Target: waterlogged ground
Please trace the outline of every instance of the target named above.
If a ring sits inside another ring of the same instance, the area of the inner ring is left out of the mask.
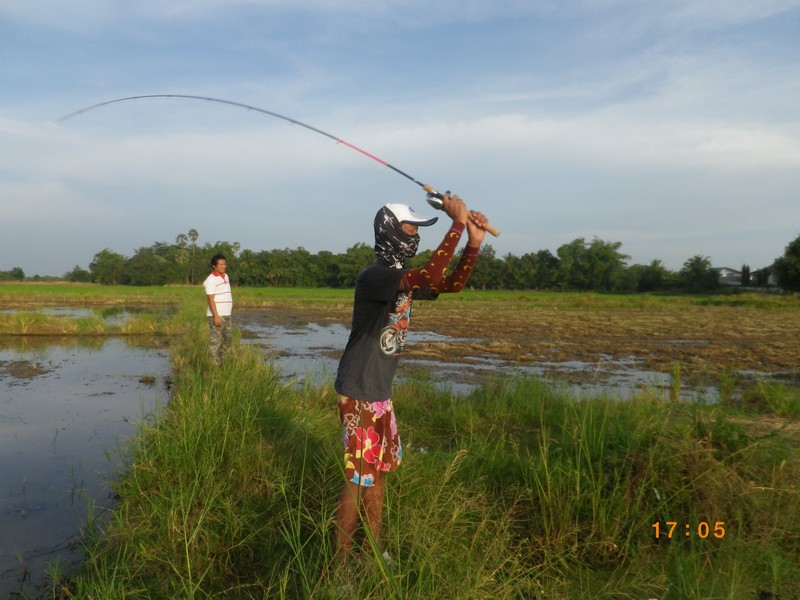
[[[502,301],[464,301],[455,296],[415,304],[405,355],[401,362],[401,374],[424,366],[435,379],[465,389],[488,376],[503,372],[535,374],[585,393],[611,392],[624,397],[645,387],[670,393],[678,371],[681,397],[701,396],[713,401],[722,382],[741,388],[758,381],[778,381],[797,386],[800,363],[800,308],[766,309],[689,304],[598,306],[590,301],[571,305],[556,294],[553,304],[527,301],[525,297]],[[262,344],[284,369],[300,379],[323,370],[333,373],[347,339],[351,307],[346,302],[335,306],[295,303],[290,306],[275,304],[256,310],[239,310],[236,317],[246,341]]]
[[[155,408],[167,398],[165,386],[169,365],[167,349],[132,347],[120,339],[96,340],[18,338],[14,340],[4,339],[0,345],[0,547],[0,598],[12,597],[20,590],[32,591],[40,582],[47,564],[57,560],[67,565],[80,557],[74,550],[87,520],[89,502],[101,508],[113,505],[107,484],[119,462],[115,450]]]
[[[643,388],[668,396],[675,394],[676,364],[680,364],[680,396],[715,401],[723,381],[733,382],[742,389],[755,380],[774,380],[797,386],[800,357],[800,304],[769,307],[704,305],[678,300],[661,304],[643,298],[640,305],[568,295],[507,297],[482,299],[468,295],[444,297],[435,303],[416,302],[400,377],[426,371],[433,380],[461,392],[498,373],[531,373],[571,387],[579,394],[609,393],[622,399]],[[54,337],[9,335],[0,339],[0,598],[40,580],[47,562],[73,560],[70,551],[86,521],[88,499],[103,507],[113,504],[105,482],[114,474],[106,452],[125,439],[157,404],[167,401],[168,350],[150,338],[74,336]],[[331,381],[347,340],[352,306],[349,297],[332,300],[309,298],[248,300],[243,292],[234,317],[244,343],[258,346],[290,381],[320,383]],[[49,306],[48,314],[79,319],[95,314],[91,308],[65,308]],[[128,311],[118,306],[101,316],[105,322],[125,319]]]
[[[615,361],[607,357],[597,364],[579,361],[550,362],[546,361],[521,363],[513,358],[487,354],[483,349],[474,347],[486,342],[476,339],[462,339],[424,330],[411,332],[400,364],[399,378],[424,375],[456,392],[467,392],[482,381],[503,374],[528,374],[546,378],[571,387],[575,393],[586,395],[609,393],[624,398],[642,388],[668,390],[672,376],[664,373],[643,370],[634,360]],[[339,323],[324,324],[286,318],[259,310],[244,310],[237,313],[237,324],[244,343],[260,346],[267,360],[275,364],[286,379],[301,385],[330,383],[335,376],[338,361],[349,336],[349,327]],[[714,386],[703,386],[702,394],[713,397],[716,393]],[[697,388],[683,390],[684,397],[699,392]]]

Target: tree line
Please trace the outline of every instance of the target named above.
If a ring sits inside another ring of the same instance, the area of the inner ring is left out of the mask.
[[[159,242],[138,249],[129,257],[106,248],[96,254],[87,269],[77,266],[63,276],[67,281],[136,286],[179,284],[199,285],[208,274],[210,257],[218,252],[227,256],[231,280],[234,285],[260,287],[315,287],[352,288],[359,272],[375,260],[372,246],[360,242],[339,254],[326,251],[312,253],[302,247],[256,251],[241,248],[237,242],[217,241],[198,245],[199,233],[193,229],[177,236],[174,243]],[[629,257],[621,251],[622,243],[593,239],[578,238],[559,247],[554,254],[545,249],[516,256],[510,253],[499,258],[490,244],[483,245],[469,285],[476,289],[539,290],[613,292],[617,293],[671,291],[706,293],[716,290],[720,286],[718,273],[707,256],[697,255],[688,258],[677,272],[668,270],[659,259],[645,265],[628,263]],[[778,286],[788,291],[800,291],[800,236],[786,247],[786,253],[767,268],[753,271],[746,265],[741,266],[742,286],[768,287],[770,272],[774,273]],[[412,258],[409,267],[423,266],[431,255],[429,249]],[[0,272],[0,279],[25,279],[22,269],[16,268],[9,272]]]

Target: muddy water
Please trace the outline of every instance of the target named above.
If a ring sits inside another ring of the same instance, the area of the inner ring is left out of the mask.
[[[486,379],[503,375],[523,375],[539,377],[569,389],[572,394],[581,397],[604,395],[625,399],[644,389],[668,397],[673,393],[671,376],[667,373],[648,370],[635,358],[621,359],[603,355],[593,362],[576,360],[523,362],[495,356],[487,356],[469,349],[484,344],[486,340],[451,337],[426,330],[411,330],[398,373],[399,380],[421,369],[430,373],[433,380],[457,393],[467,393]],[[273,362],[287,379],[294,381],[299,385],[332,382],[342,352],[348,339],[349,329],[340,323],[317,323],[256,310],[244,310],[237,313],[236,322],[245,343],[259,346],[267,359]],[[719,395],[716,387],[696,385],[680,387],[679,397],[689,400],[715,401]],[[439,351],[443,347],[450,347],[450,352]],[[438,348],[435,353],[429,352],[429,348]]]
[[[21,346],[0,348],[0,598],[13,597],[20,590],[31,591],[41,581],[46,565],[56,560],[68,566],[81,558],[77,546],[81,529],[85,526],[90,502],[102,509],[113,504],[108,482],[121,460],[114,448],[123,447],[138,424],[168,399],[165,386],[169,365],[167,349],[130,347],[118,338],[83,346],[61,340],[45,346],[38,339],[36,348]]]
[[[285,379],[301,383],[323,384],[333,381],[341,354],[348,340],[349,329],[343,325],[338,323],[322,324],[300,320],[289,320],[271,315],[262,311],[238,311],[236,324],[242,333],[243,341],[248,344],[259,346],[263,352],[266,359],[271,361],[279,370]],[[414,331],[411,335],[417,343],[444,343],[457,340],[432,332],[426,331]],[[410,364],[416,364],[409,354],[403,359]],[[432,366],[431,360],[420,363]],[[457,362],[449,365],[457,369]],[[446,366],[442,362],[439,366]]]
[[[168,352],[166,348],[134,348],[120,339],[75,341],[22,338],[14,348],[0,346],[0,521],[0,598],[15,597],[19,591],[34,592],[42,581],[48,564],[58,561],[68,570],[80,561],[80,533],[87,522],[90,503],[102,511],[114,505],[109,482],[124,459],[124,449],[136,426],[167,401]],[[259,347],[290,382],[319,384],[332,381],[350,330],[340,323],[321,324],[259,311],[240,311],[235,320],[245,342]],[[452,360],[426,358],[425,346],[450,346],[479,341],[454,338],[420,329],[411,333],[399,377],[419,368],[434,370],[437,379],[455,391],[468,391],[487,376],[520,371],[519,364],[456,351]],[[658,374],[639,373],[633,365],[616,365],[618,374],[610,362],[605,366],[606,384],[595,378],[599,390],[608,384],[628,389]],[[568,364],[527,366],[528,373],[546,374],[552,370],[581,372],[598,366],[575,362]],[[68,310],[66,316],[84,316]]]
[[[112,451],[110,462],[107,450],[124,446],[138,424],[167,400],[168,351],[164,348],[132,348],[119,339],[68,345],[64,340],[44,341],[38,338],[36,348],[24,345],[13,348],[0,346],[0,599],[22,588],[30,589],[41,580],[46,564],[57,560],[68,565],[80,558],[73,549],[86,522],[89,501],[103,508],[112,506],[108,482],[122,459]],[[501,352],[496,334],[490,342],[477,328],[469,328],[473,338],[454,327],[450,336],[426,330],[423,318],[410,334],[399,372],[401,379],[421,368],[432,373],[431,379],[458,392],[467,392],[486,378],[504,374],[532,374],[567,387],[581,397],[604,394],[623,399],[644,388],[668,397],[674,393],[670,373],[649,369],[646,359],[653,351],[613,353],[611,349],[562,357],[530,352]],[[262,309],[237,311],[235,321],[245,343],[258,346],[288,380],[301,384],[331,382],[350,329],[334,319],[303,318]],[[716,388],[694,384],[680,387],[682,398],[715,400]],[[769,375],[753,370],[752,377],[765,378]],[[70,311],[66,316],[82,316]]]

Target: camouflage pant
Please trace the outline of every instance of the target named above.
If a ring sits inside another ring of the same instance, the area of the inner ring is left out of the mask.
[[[209,346],[212,359],[219,365],[221,363],[224,356],[230,348],[232,336],[232,324],[230,316],[220,316],[222,324],[220,328],[214,325],[214,317],[207,317],[209,325]]]

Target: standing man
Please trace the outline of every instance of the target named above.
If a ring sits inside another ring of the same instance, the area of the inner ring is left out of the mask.
[[[484,236],[487,220],[481,213],[470,211],[459,197],[445,195],[442,208],[452,219],[452,225],[426,265],[419,269],[405,270],[405,261],[416,254],[419,242],[418,227],[433,225],[438,219],[421,217],[404,204],[387,204],[378,211],[374,221],[376,262],[360,273],[356,282],[351,333],[339,365],[335,385],[341,422],[344,429],[344,462],[346,479],[336,511],[336,553],[341,560],[348,557],[361,513],[379,548],[384,486],[383,473],[396,469],[403,457],[392,401],[392,383],[406,338],[413,300],[421,299],[434,300],[442,293],[461,291],[469,278]],[[446,274],[448,266],[466,227],[469,236],[467,245],[454,272]]]
[[[213,270],[204,282],[204,286],[208,304],[206,314],[209,325],[210,337],[209,345],[211,356],[215,363],[220,366],[224,356],[230,348],[232,333],[231,315],[233,306],[231,289],[229,279],[226,273],[227,267],[226,257],[222,254],[217,254],[212,257],[210,263]]]

